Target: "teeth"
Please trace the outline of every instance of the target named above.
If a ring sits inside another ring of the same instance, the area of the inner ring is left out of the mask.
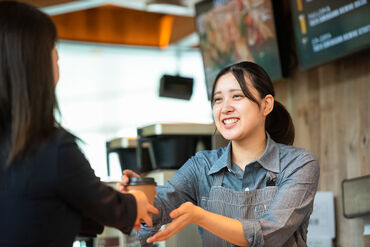
[[[223,121],[225,124],[230,124],[234,123],[238,121],[237,119],[227,119]]]

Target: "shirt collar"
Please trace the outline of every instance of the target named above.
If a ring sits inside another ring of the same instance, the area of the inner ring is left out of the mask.
[[[208,172],[208,175],[211,175],[218,172],[219,171],[224,168],[228,166],[227,165],[231,163],[231,140],[226,147],[224,149],[223,153],[213,166],[211,168]]]
[[[279,173],[280,171],[280,155],[279,146],[270,136],[266,131],[267,141],[267,142],[265,150],[261,157],[256,160],[259,164],[267,170],[271,171],[275,173]]]
[[[277,143],[273,140],[267,132],[266,131],[267,142],[265,150],[261,157],[256,160],[259,164],[267,170],[271,171],[275,173],[279,173],[280,171],[280,162],[279,147]],[[224,147],[224,152],[216,162],[211,168],[208,173],[208,175],[211,175],[217,172],[226,167],[231,167],[231,140],[225,148]]]

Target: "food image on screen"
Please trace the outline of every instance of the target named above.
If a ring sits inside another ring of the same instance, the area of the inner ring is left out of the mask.
[[[267,72],[272,80],[280,79],[282,75],[280,62],[271,1],[269,0],[237,0],[223,1],[219,3],[207,0],[196,4],[196,20],[197,28],[200,39],[200,48],[202,53],[205,72],[208,96],[210,98],[213,81],[218,72],[227,65],[245,60],[254,62],[262,66]]]

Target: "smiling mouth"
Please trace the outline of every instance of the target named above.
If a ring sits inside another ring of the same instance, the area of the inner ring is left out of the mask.
[[[232,118],[230,119],[225,119],[221,122],[223,122],[223,124],[228,125],[230,125],[235,123],[240,120],[236,118]]]

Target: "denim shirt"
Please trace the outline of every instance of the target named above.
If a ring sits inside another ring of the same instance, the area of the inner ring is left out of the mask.
[[[241,220],[246,238],[251,246],[282,246],[294,234],[298,234],[302,240],[306,242],[306,236],[309,217],[312,212],[314,198],[317,188],[320,170],[318,162],[312,154],[306,150],[277,143],[267,134],[267,144],[264,152],[260,158],[246,165],[244,171],[231,161],[231,141],[226,147],[215,150],[201,151],[187,161],[165,185],[156,187],[158,193],[155,200],[155,205],[161,213],[153,216],[154,228],[144,227],[138,234],[143,247],[147,238],[159,230],[160,226],[171,222],[169,215],[171,211],[177,208],[183,203],[189,201],[199,206],[202,198],[208,198],[210,190],[213,184],[214,174],[221,172],[225,172],[222,186],[237,191],[262,189],[270,185],[277,186],[277,192],[270,206],[260,219],[247,219]]]

